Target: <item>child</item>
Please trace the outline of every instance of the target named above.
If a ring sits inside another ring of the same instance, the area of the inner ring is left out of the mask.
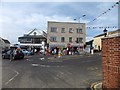
[[[59,48],[58,53],[58,58],[62,57],[61,56],[61,50]]]
[[[57,51],[58,50],[54,49],[54,58],[56,58],[56,55]]]

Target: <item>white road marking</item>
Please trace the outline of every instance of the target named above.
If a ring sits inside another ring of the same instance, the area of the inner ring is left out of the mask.
[[[54,78],[54,79],[59,80],[59,78],[55,77]]]
[[[44,58],[40,58],[41,61],[42,59],[42,61],[46,59]]]
[[[28,61],[34,61],[31,59],[25,59]]]
[[[39,66],[43,67],[47,67],[44,65],[39,65]]]
[[[64,73],[60,71],[59,73],[61,74],[65,74]]]
[[[19,75],[19,72],[15,71],[13,72],[16,72],[16,75],[9,79],[5,84],[6,85],[12,81],[13,79]]]
[[[39,64],[32,64],[32,66],[39,66]]]
[[[34,67],[39,67],[37,66],[44,67],[65,67],[63,66],[58,66],[60,65],[54,66],[46,65],[34,64],[30,64]]]

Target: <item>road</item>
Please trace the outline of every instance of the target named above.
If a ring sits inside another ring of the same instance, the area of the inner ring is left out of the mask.
[[[85,55],[77,56],[79,55],[73,56],[67,56],[63,57],[60,59],[55,59],[52,57],[47,57],[43,58],[43,57],[39,55],[27,56],[22,60],[8,61],[10,60],[4,59],[2,62],[2,87],[5,88],[84,88],[85,90],[89,89],[90,85],[95,82],[97,81],[101,81],[102,77],[101,70],[101,55],[97,54],[93,54],[95,55]]]

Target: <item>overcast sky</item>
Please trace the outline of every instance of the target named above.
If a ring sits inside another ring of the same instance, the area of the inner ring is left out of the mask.
[[[82,23],[86,23],[86,27],[102,27],[110,26],[108,27],[118,26],[118,5],[117,5],[113,8],[110,7],[116,3],[117,2],[2,2],[1,5],[0,12],[2,12],[0,15],[0,37],[7,39],[12,43],[17,43],[17,40],[19,36],[22,36],[33,29],[36,28],[39,30],[47,30],[47,21],[57,21],[64,22],[62,21],[73,22],[78,22],[73,20],[76,18],[81,17],[80,22]],[[88,41],[92,39],[96,35],[103,33],[103,28],[100,29],[100,28],[93,29],[93,28],[88,29],[86,28],[86,40]],[[101,14],[110,8],[111,9],[106,14],[102,15]],[[108,31],[116,30],[118,28],[109,28]],[[97,20],[93,21],[92,20],[99,16],[100,15],[101,15]],[[84,17],[82,17],[83,14],[87,15]],[[91,21],[93,22],[90,22]]]

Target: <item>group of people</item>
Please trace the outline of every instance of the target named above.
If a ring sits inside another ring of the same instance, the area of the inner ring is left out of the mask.
[[[46,50],[45,48],[45,54],[46,56],[50,55],[54,55],[55,58],[58,58],[56,57],[60,58],[62,54],[62,53],[60,48],[55,48],[51,49],[51,50],[47,48]]]
[[[53,47],[55,48],[47,49],[49,48],[45,49],[45,55],[54,55],[55,59],[57,56],[59,58],[63,55],[67,55],[80,54],[80,49],[79,48],[73,49],[75,48],[63,48]]]

